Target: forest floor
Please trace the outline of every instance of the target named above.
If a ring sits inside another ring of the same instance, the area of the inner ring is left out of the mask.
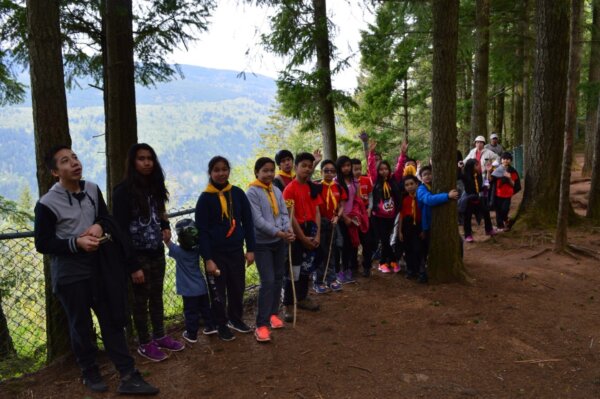
[[[275,331],[271,344],[258,344],[251,335],[238,335],[234,342],[220,342],[218,338],[201,336],[199,342],[157,364],[145,361],[136,356],[137,365],[149,381],[159,387],[163,398],[441,398],[600,398],[600,261],[583,256],[556,255],[550,251],[552,235],[549,231],[509,232],[488,239],[479,229],[475,237],[476,242],[465,246],[465,263],[471,279],[470,284],[419,285],[398,275],[383,275],[376,271],[370,279],[360,278],[356,284],[345,285],[342,292],[318,296],[322,309],[314,314],[300,311],[297,326]],[[89,394],[79,382],[79,373],[72,360],[25,377],[0,384],[0,398],[114,398],[118,379],[104,358],[102,369],[111,389],[108,394]],[[569,242],[600,251],[600,233],[596,227],[580,226],[569,232]],[[590,185],[574,173],[573,204],[577,210],[585,209],[584,192]],[[180,326],[171,332],[176,336],[181,334]],[[254,311],[247,311],[247,321],[251,320]]]

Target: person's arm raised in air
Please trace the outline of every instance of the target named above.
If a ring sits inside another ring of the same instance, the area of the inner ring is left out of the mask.
[[[393,179],[398,183],[402,181],[405,163],[406,161],[406,156],[408,148],[408,141],[404,140],[400,147],[400,155],[399,155],[395,170],[393,174]]]

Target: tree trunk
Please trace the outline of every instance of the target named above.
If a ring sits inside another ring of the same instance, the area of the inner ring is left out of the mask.
[[[409,114],[408,91],[408,86],[407,88],[408,82],[408,71],[407,74],[404,79],[403,86],[403,97],[404,119],[404,139],[407,143],[408,142],[409,130]]]
[[[495,98],[495,116],[493,125],[495,133],[499,135],[501,142],[505,141],[503,135],[504,123],[505,101],[505,87],[500,87],[497,91]]]
[[[465,104],[472,100],[472,92],[473,88],[472,85],[473,75],[470,60],[465,60],[465,87],[464,98]],[[472,144],[471,132],[465,130],[462,137],[460,141],[462,153],[466,155]],[[471,123],[471,113],[469,108],[468,112],[465,112],[465,125],[469,130]]]
[[[433,0],[433,64],[432,93],[432,132],[431,136],[433,168],[433,192],[447,192],[456,185],[456,69],[458,37],[458,18],[459,0]],[[428,263],[430,276],[433,280],[441,282],[460,281],[465,279],[465,272],[460,249],[461,244],[456,221],[456,201],[433,208],[430,244]]]
[[[315,42],[316,48],[317,68],[319,75],[318,101],[320,110],[320,115],[321,129],[323,144],[323,154],[326,159],[337,160],[337,150],[334,109],[331,96],[332,92],[331,72],[330,65],[331,52],[327,20],[326,4],[326,0],[313,0],[315,32]]]
[[[589,87],[587,95],[587,105],[586,120],[585,139],[584,162],[582,170],[582,176],[589,177],[592,173],[592,166],[594,154],[594,139],[596,135],[597,127],[597,119],[598,97],[600,93],[600,0],[593,0],[593,13],[591,31],[591,45],[589,65],[588,80]]]
[[[596,136],[594,140],[594,154],[593,158],[591,182],[588,205],[586,216],[592,220],[595,225],[600,225],[600,128],[600,120],[597,123]],[[599,99],[598,118],[600,119],[600,101]]]
[[[521,26],[523,42],[523,111],[522,116],[523,134],[522,138],[523,152],[523,172],[522,181],[524,181],[529,167],[527,158],[525,154],[528,150],[529,144],[529,140],[531,136],[531,83],[531,52],[530,21],[529,14],[534,0],[523,0],[523,10],[521,22]]]
[[[489,66],[489,36],[490,4],[489,0],[476,0],[476,49],[474,73],[473,96],[471,115],[471,140],[480,135],[487,137],[487,104],[488,88]]]
[[[114,186],[123,179],[128,149],[137,142],[137,125],[135,95],[132,20],[132,0],[106,0],[106,42],[107,62],[105,87],[108,104],[105,108],[106,112],[106,160],[108,173],[107,178],[107,193],[112,193]]]
[[[8,329],[7,320],[4,313],[2,305],[2,293],[0,290],[0,360],[15,353],[15,349],[10,333]]]
[[[520,212],[530,215],[527,220],[531,223],[552,224],[557,220],[560,182],[557,178],[561,172],[561,167],[565,121],[566,84],[569,42],[568,32],[569,26],[569,2],[565,0],[536,0],[536,20],[537,32],[535,65],[534,69],[532,123],[531,139],[525,155],[527,159],[527,173],[525,177],[524,192]]]
[[[45,165],[44,158],[49,149],[58,144],[71,145],[71,139],[69,133],[63,64],[61,48],[62,44],[59,22],[59,0],[38,1],[27,0],[28,47],[29,53],[33,119],[39,196],[44,195],[55,181]],[[45,255],[44,262],[46,312],[47,356],[48,362],[69,351],[69,335],[65,315],[51,288],[49,258]]]
[[[580,77],[581,51],[581,24],[583,5],[583,0],[572,0],[571,15],[570,41],[568,79],[567,88],[566,111],[564,138],[564,145],[562,167],[560,183],[560,193],[557,226],[555,237],[554,252],[561,252],[565,250],[567,243],[567,236],[568,218],[570,207],[570,191],[571,169],[573,157],[573,138],[577,122],[577,106],[578,88]]]

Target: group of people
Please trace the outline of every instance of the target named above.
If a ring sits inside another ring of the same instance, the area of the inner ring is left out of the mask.
[[[181,219],[174,225],[178,242],[174,242],[165,210],[169,195],[157,153],[147,144],[135,144],[129,149],[124,180],[112,191],[112,217],[97,185],[82,179],[82,164],[68,146],[54,147],[45,162],[58,181],[35,205],[35,245],[39,252],[51,255],[52,286],[67,315],[73,351],[81,369],[84,383],[91,391],[102,392],[108,389],[96,365],[90,308],[96,313],[107,353],[121,375],[118,392],[132,394],[155,394],[159,390],[147,383],[137,371],[127,345],[124,330],[127,317],[127,281],[133,285],[133,318],[139,344],[137,354],[155,362],[165,360],[169,353],[185,349],[185,343],[166,334],[164,325],[163,292],[166,263],[164,245],[176,263],[176,290],[183,300],[185,327],[182,338],[190,343],[197,342],[199,334],[214,335],[227,342],[236,338],[232,331],[253,333],[258,342],[270,342],[272,331],[296,319],[295,307],[316,312],[320,305],[308,294],[311,287],[317,295],[342,290],[343,285],[354,282],[360,268],[364,277],[370,277],[374,258],[378,258],[380,273],[399,273],[405,264],[405,277],[427,284],[427,257],[432,208],[460,197],[466,241],[472,241],[470,215],[482,213],[488,233],[492,231],[488,207],[480,193],[493,191],[499,227],[506,224],[511,195],[518,190],[518,176],[510,164],[510,153],[501,154],[502,163],[494,171],[478,136],[476,149],[459,166],[459,177],[465,192],[432,193],[431,184],[433,178],[431,165],[422,166],[407,156],[408,144],[403,143],[394,169],[376,153],[376,143],[361,133],[367,164],[367,175],[360,159],[341,156],[335,161],[322,158],[320,152],[292,154],[289,150],[280,150],[273,159],[261,156],[254,165],[255,180],[245,190],[230,183],[231,166],[226,158],[217,155],[208,162],[209,182],[197,200],[194,219]],[[255,263],[260,277],[255,328],[249,326],[242,317],[246,266]],[[316,179],[315,168],[319,167],[321,178]]]

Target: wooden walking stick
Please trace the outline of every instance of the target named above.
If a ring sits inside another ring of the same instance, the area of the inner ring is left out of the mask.
[[[334,238],[335,229],[335,225],[332,224],[332,229],[330,241],[329,246],[328,256],[327,259],[325,271],[323,277],[323,284],[326,284],[326,280],[328,272],[332,250],[332,246]]]
[[[293,296],[293,327],[294,329],[296,324],[297,310],[297,299],[294,275],[292,261],[292,245],[291,241],[288,245],[289,270]],[[293,226],[294,210],[294,200],[286,200],[286,205],[290,211],[289,210],[290,225]]]

